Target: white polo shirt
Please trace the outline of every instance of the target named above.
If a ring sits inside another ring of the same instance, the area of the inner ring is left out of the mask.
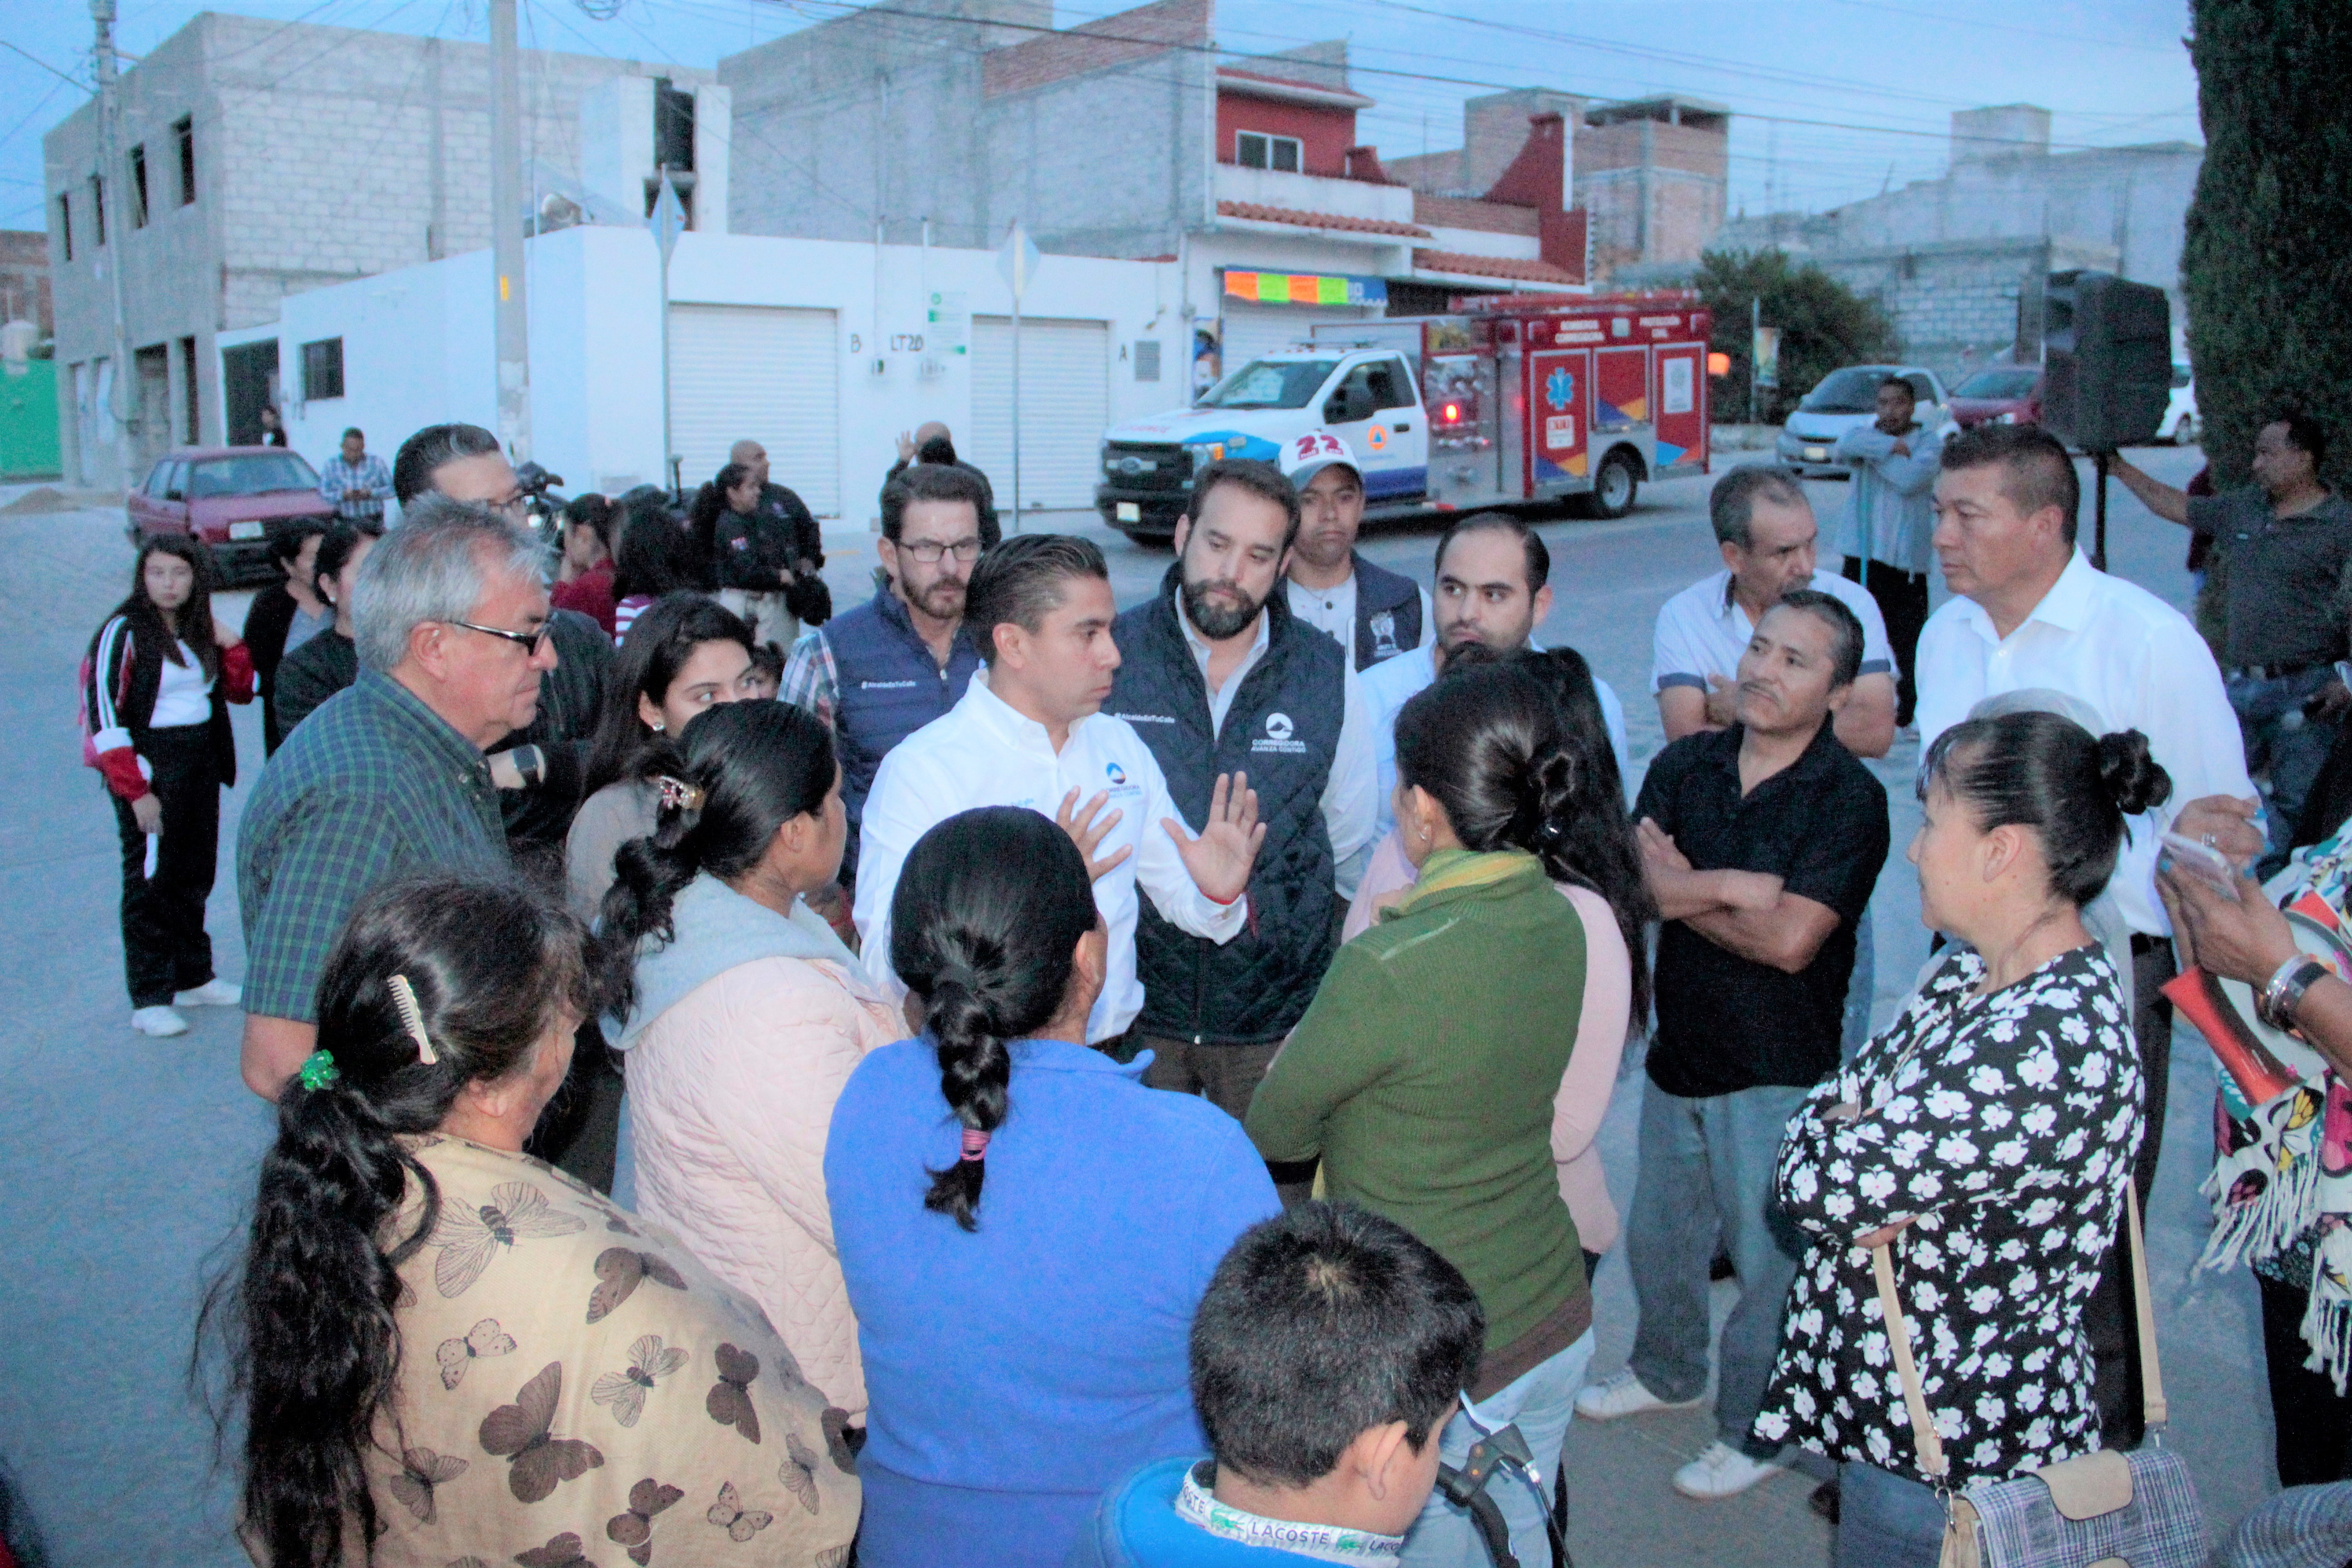
[[[2153,883],[2158,836],[2189,800],[2217,795],[2251,798],[2256,792],[2246,773],[2241,732],[2210,649],[2187,617],[2141,587],[2094,568],[2079,549],[2042,601],[2006,638],[1998,637],[1990,616],[1972,599],[1955,596],[1927,619],[1918,646],[1918,721],[1922,758],[1939,734],[1964,719],[1983,698],[2027,689],[2057,689],[2092,706],[2110,731],[2136,728],[2147,736],[2154,759],[2172,778],[2167,805],[2127,821],[2128,836],[2110,886],[2119,909],[2134,932],[2168,937],[2171,928]]]
[[[1395,826],[1393,798],[1397,774],[1394,728],[1398,712],[1414,696],[1434,682],[1436,676],[1434,635],[1420,648],[1377,664],[1361,673],[1360,679],[1370,713],[1378,773],[1378,815],[1372,841],[1376,844]],[[1614,689],[1596,673],[1591,677],[1610,742],[1622,779],[1630,789],[1633,779],[1623,708]],[[1527,647],[1538,647],[1531,638]]]
[[[1675,686],[1691,687],[1704,695],[1711,689],[1707,678],[1713,674],[1735,679],[1738,662],[1754,636],[1754,623],[1732,595],[1732,574],[1726,568],[1669,598],[1659,613],[1654,641],[1653,694]],[[1868,591],[1839,575],[1817,571],[1802,586],[1831,595],[1853,611],[1863,627],[1864,646],[1859,675],[1893,674],[1895,662],[1881,611]]]
[[[1127,847],[1129,857],[1094,883],[1095,900],[1108,931],[1108,966],[1105,986],[1088,1019],[1089,1041],[1114,1038],[1126,1029],[1143,1006],[1135,951],[1139,883],[1165,919],[1185,931],[1223,944],[1244,928],[1247,899],[1220,907],[1196,887],[1160,820],[1181,817],[1169,796],[1163,774],[1148,746],[1127,722],[1100,712],[1072,724],[1066,742],[1056,754],[1043,725],[1017,712],[989,690],[984,667],[952,710],[901,742],[884,757],[861,817],[861,847],[853,911],[866,970],[898,994],[905,990],[889,963],[889,907],[904,860],[922,834],[951,816],[978,806],[1027,806],[1051,818],[1073,788],[1083,803],[1104,790],[1121,816],[1095,852],[1098,858]]]

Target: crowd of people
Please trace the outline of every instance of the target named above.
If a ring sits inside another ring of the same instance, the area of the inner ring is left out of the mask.
[[[214,620],[201,545],[151,539],[82,675],[89,750],[119,817],[133,1026],[179,1033],[177,1005],[242,1005],[244,1080],[278,1109],[246,1254],[208,1300],[243,1426],[243,1534],[272,1564],[739,1561],[900,1565],[1551,1562],[1570,1426],[1712,1402],[1716,1439],[1672,1475],[1687,1497],[1730,1498],[1817,1453],[1845,1568],[1937,1562],[1949,1492],[2142,1439],[2126,1234],[2156,1170],[2177,963],[2246,985],[2293,1087],[2263,1096],[2224,1078],[2213,1257],[2258,1275],[2284,1482],[2352,1483],[2352,1197],[2332,1152],[2352,1142],[2352,990],[2307,931],[2352,916],[2352,757],[2336,728],[2348,605],[2309,613],[2352,557],[2352,513],[2317,483],[2325,434],[2296,416],[2265,428],[2256,491],[2185,502],[2133,471],[2153,510],[2219,537],[2232,600],[2227,670],[2186,617],[2083,555],[2073,460],[2032,426],[1929,437],[1895,381],[1842,454],[1857,471],[1832,572],[1803,487],[1772,468],[1734,468],[1709,501],[1723,564],[1659,615],[1652,689],[1668,742],[1636,781],[1620,699],[1575,649],[1536,642],[1554,599],[1545,540],[1514,514],[1450,517],[1425,590],[1362,557],[1363,473],[1335,435],[1200,468],[1160,587],[1122,612],[1101,550],[1080,536],[1001,533],[988,482],[927,426],[886,477],[874,597],[834,616],[816,522],[748,441],[687,507],[653,491],[572,501],[552,554],[522,524],[520,487],[493,437],[466,425],[418,431],[382,476],[398,521],[362,513],[373,458],[346,450],[352,510],[272,541],[286,577],[235,632]],[[1936,952],[1887,1029],[1870,1035],[1870,899],[1894,846],[1874,758],[1916,736],[1922,826],[1907,847]],[[202,919],[235,752],[226,709],[259,689],[269,753],[237,835],[243,988],[215,975]],[[1622,1244],[1638,1303],[1630,1363],[1595,1381],[1593,1269]],[[1640,1094],[1638,1173],[1622,1220],[1593,1142],[1614,1096]],[[2247,873],[2285,846],[2310,846],[2268,894]],[[1470,1481],[1506,1427],[1528,1460]],[[1729,1274],[1738,1301],[1713,1331],[1709,1279]],[[1931,558],[1953,596],[1925,615]]]

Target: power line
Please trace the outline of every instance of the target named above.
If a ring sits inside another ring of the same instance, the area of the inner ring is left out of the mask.
[[[91,90],[88,86],[15,44],[0,38],[0,46],[21,57],[67,84],[74,86],[87,93]]]

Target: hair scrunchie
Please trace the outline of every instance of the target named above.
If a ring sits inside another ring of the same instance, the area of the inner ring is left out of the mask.
[[[988,1131],[966,1128],[961,1133],[961,1161],[973,1163],[983,1161],[992,1135]]]

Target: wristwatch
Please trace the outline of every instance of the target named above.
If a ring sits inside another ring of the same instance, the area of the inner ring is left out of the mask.
[[[2260,1021],[2281,1031],[2293,1032],[2294,1015],[2309,987],[2332,973],[2325,963],[2306,954],[2299,953],[2282,963],[2255,998],[2255,1011]]]

